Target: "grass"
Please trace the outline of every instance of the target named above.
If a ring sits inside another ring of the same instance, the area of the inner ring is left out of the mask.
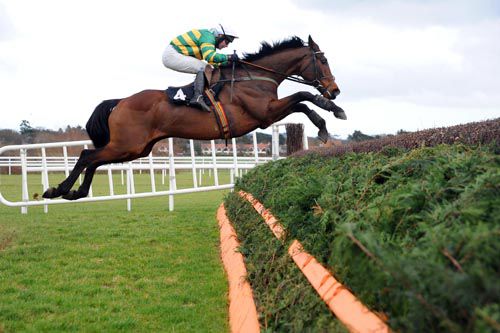
[[[27,215],[22,215],[19,208],[0,206],[0,332],[37,331],[63,331],[110,332],[123,331],[146,332],[228,332],[227,303],[227,281],[219,259],[218,234],[215,212],[226,191],[219,191],[175,196],[175,212],[168,212],[168,198],[164,197],[132,200],[132,211],[127,213],[125,200],[99,203],[71,204],[49,207],[49,213],[44,215],[42,207],[29,207]],[[20,199],[20,176],[0,176],[0,187],[7,200]],[[150,173],[135,174],[136,192],[149,191]],[[94,195],[108,193],[107,175],[97,175],[93,185]],[[41,191],[40,178],[29,176],[30,196]],[[178,188],[189,186],[191,173],[179,173]],[[115,182],[115,193],[125,193],[124,187],[118,178]],[[62,181],[62,175],[55,174],[50,177],[51,185]],[[168,182],[161,186],[161,179],[157,179],[157,190],[168,189]],[[228,174],[222,174],[221,183],[227,182]]]

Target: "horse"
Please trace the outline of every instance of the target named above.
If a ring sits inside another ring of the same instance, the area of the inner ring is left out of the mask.
[[[344,111],[333,102],[340,91],[324,54],[310,36],[307,43],[298,37],[294,36],[285,40],[273,43],[262,42],[259,52],[245,54],[231,66],[223,66],[218,69],[220,91],[217,98],[224,110],[230,130],[226,138],[239,137],[259,128],[263,129],[293,113],[300,112],[305,114],[319,130],[318,135],[325,143],[329,136],[323,118],[303,102],[308,101],[321,108],[334,113],[337,118],[346,119]],[[223,138],[220,122],[215,112],[210,112],[187,105],[178,105],[162,90],[144,90],[125,98],[104,101],[96,107],[87,124],[86,129],[94,145],[94,149],[84,149],[69,176],[56,187],[49,188],[43,193],[43,198],[55,198],[60,196],[68,200],[76,200],[87,196],[95,172],[98,167],[106,164],[124,162],[147,156],[157,141],[170,137],[203,140],[209,140]],[[314,95],[307,91],[300,91],[283,98],[278,98],[278,86],[286,79],[315,87],[321,94]],[[84,179],[78,190],[70,190],[84,169]]]

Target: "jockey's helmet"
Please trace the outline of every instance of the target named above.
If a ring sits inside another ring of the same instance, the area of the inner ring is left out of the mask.
[[[214,28],[214,29],[219,36],[219,37],[223,37],[229,42],[233,42],[234,38],[238,38],[236,34],[230,27],[226,26],[223,27],[220,23],[218,26]]]

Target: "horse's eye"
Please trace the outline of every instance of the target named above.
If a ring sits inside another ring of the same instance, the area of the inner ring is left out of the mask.
[[[327,57],[322,57],[320,60],[322,64],[326,64],[328,62],[326,58]]]

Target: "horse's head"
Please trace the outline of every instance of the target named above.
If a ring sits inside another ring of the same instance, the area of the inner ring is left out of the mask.
[[[309,48],[311,51],[310,56],[306,56],[304,59],[304,64],[302,67],[302,71],[300,75],[306,80],[311,82],[316,89],[326,98],[334,100],[340,92],[339,88],[335,81],[335,78],[332,74],[327,59],[324,54],[309,35],[308,44]]]
[[[245,54],[244,58],[240,60],[241,63],[256,68],[260,71],[262,71],[274,74],[280,83],[285,79],[313,86],[327,99],[335,99],[340,92],[339,88],[335,82],[335,78],[332,74],[327,60],[317,44],[316,44],[309,35],[308,45],[301,39],[295,36],[287,40],[276,43],[273,45],[263,42],[259,52],[252,54]],[[302,78],[293,77],[296,75]]]

